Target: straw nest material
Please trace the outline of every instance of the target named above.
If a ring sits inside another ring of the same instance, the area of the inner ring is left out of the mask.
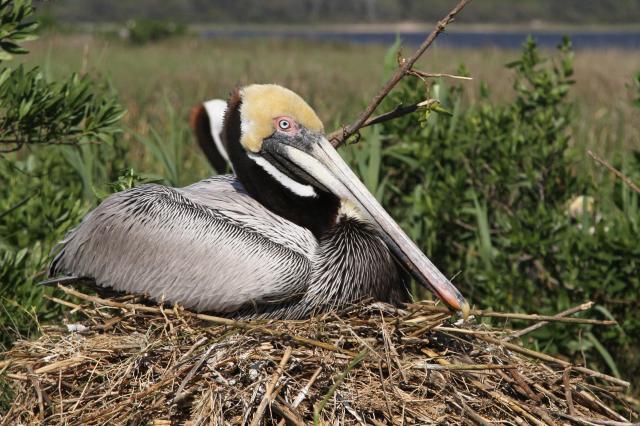
[[[0,361],[0,376],[9,381],[14,393],[13,407],[0,418],[0,424],[55,424],[78,425],[116,424],[189,425],[218,424],[312,424],[419,424],[578,424],[619,425],[637,421],[638,414],[623,394],[628,383],[522,347],[509,340],[510,330],[494,329],[468,321],[463,324],[431,302],[415,303],[400,311],[383,304],[362,305],[339,314],[331,314],[305,321],[239,322],[222,318],[190,313],[184,310],[145,305],[131,297],[107,300],[62,288],[82,301],[78,304],[56,298],[76,315],[74,322],[63,327],[45,327],[39,340],[18,342]],[[532,317],[540,325],[552,318]],[[478,311],[474,315],[496,316],[500,315]],[[567,322],[580,319],[554,317]]]

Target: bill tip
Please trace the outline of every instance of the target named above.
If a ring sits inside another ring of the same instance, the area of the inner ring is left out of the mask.
[[[467,320],[468,316],[469,318],[470,311],[470,307],[469,303],[465,300],[461,305],[460,307],[460,311],[462,315],[463,320]]]

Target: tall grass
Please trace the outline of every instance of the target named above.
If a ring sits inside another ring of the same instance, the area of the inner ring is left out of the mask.
[[[127,136],[130,149],[127,155],[135,167],[165,176],[167,170],[166,159],[160,158],[158,150],[140,146],[137,142],[150,141],[159,149],[165,142],[177,149],[174,138],[183,139],[184,148],[174,153],[183,157],[179,163],[189,162],[181,179],[186,182],[212,173],[206,164],[197,160],[199,154],[185,127],[189,108],[209,98],[225,98],[232,87],[255,82],[275,82],[286,86],[299,93],[312,104],[330,131],[353,119],[377,89],[387,66],[394,65],[395,57],[385,58],[387,47],[372,45],[346,45],[288,40],[205,40],[187,37],[150,45],[133,47],[115,39],[83,35],[57,35],[53,34],[31,44],[32,54],[24,60],[39,63],[46,61],[45,69],[53,77],[80,70],[109,80],[120,96],[128,111],[125,122],[132,131]],[[574,62],[576,81],[572,94],[579,119],[572,122],[575,144],[607,156],[625,151],[636,145],[640,136],[637,113],[631,106],[628,84],[636,71],[640,70],[640,56],[624,51],[577,51]],[[515,52],[492,49],[455,49],[435,47],[418,63],[419,68],[430,71],[455,72],[463,64],[475,80],[465,83],[464,105],[475,105],[483,94],[481,86],[490,88],[489,97],[497,101],[512,101],[513,76],[503,66],[514,57]],[[592,170],[592,162],[584,155],[578,159],[580,166]]]

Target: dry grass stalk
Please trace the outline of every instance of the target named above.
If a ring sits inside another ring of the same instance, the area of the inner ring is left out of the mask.
[[[440,313],[428,314],[424,304],[414,304],[401,311],[381,304],[359,306],[346,313],[326,315],[306,321],[245,322],[141,304],[131,299],[103,299],[67,289],[81,301],[59,301],[76,312],[69,315],[85,327],[45,327],[39,340],[18,342],[0,361],[0,369],[15,391],[14,406],[0,418],[0,424],[66,424],[70,425],[127,424],[311,424],[315,414],[320,424],[490,424],[494,422],[517,424],[582,424],[617,425],[637,421],[639,416],[620,387],[614,388],[607,383],[625,384],[622,380],[588,372],[582,368],[501,340],[512,330],[492,329],[482,325],[452,323]]]
[[[617,177],[623,181],[627,186],[636,192],[640,194],[640,187],[637,185],[629,178],[610,164],[610,163],[596,155],[590,150],[587,151],[589,157],[590,156],[597,162],[606,168]]]
[[[540,321],[526,328],[513,333],[507,336],[502,340],[509,341],[523,336],[545,326],[545,325],[549,324],[549,321]],[[575,313],[582,312],[590,309],[595,304],[592,302],[587,302],[582,304],[575,307],[570,308],[555,315],[554,314],[554,318],[560,318],[565,317],[571,315]]]
[[[570,318],[565,316],[566,312],[551,316],[534,314],[506,313],[473,309],[469,311],[469,315],[479,317],[485,317],[511,319],[532,321],[545,323],[550,322],[557,322],[581,324],[586,324],[610,326],[618,324],[612,320],[597,320],[585,318]],[[436,312],[445,313],[449,312],[448,308],[441,306],[435,306],[432,302],[429,301],[416,304],[422,307],[425,313],[432,313]],[[583,305],[580,305],[579,310],[583,310]],[[585,307],[591,307],[587,304],[584,304]],[[572,309],[569,313],[575,313]]]

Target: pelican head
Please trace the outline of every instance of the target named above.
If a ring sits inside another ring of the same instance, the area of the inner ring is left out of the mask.
[[[429,289],[450,308],[467,315],[469,306],[461,294],[418,248],[389,215],[352,171],[325,137],[323,125],[314,110],[296,93],[277,85],[249,85],[235,92],[229,98],[222,135],[231,162],[238,178],[252,196],[274,212],[310,230],[319,238],[346,212],[372,225],[398,261],[417,281]]]

